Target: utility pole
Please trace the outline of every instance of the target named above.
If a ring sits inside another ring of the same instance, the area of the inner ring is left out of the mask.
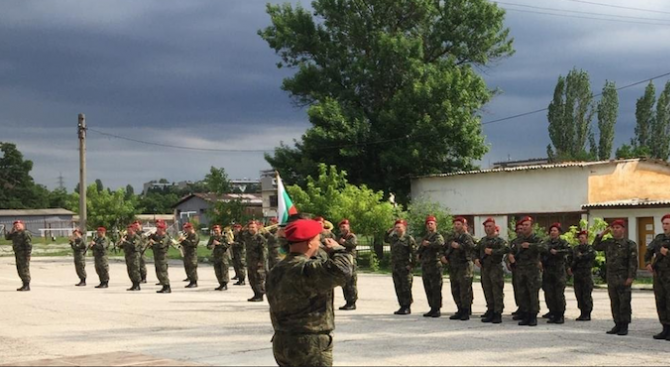
[[[86,225],[87,219],[86,194],[87,193],[86,178],[86,123],[84,114],[78,114],[78,132],[80,151],[80,189],[79,214],[80,220],[79,227],[85,239],[86,239],[87,229]]]
[[[62,190],[65,189],[64,182],[64,178],[62,174],[62,172],[59,172],[58,180],[59,184],[58,188]]]

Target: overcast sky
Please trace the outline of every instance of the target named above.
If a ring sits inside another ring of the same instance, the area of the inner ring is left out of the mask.
[[[0,17],[0,141],[14,142],[27,158],[34,161],[33,178],[54,189],[62,172],[67,189],[72,189],[78,180],[77,113],[85,113],[90,129],[152,142],[206,148],[271,150],[281,141],[290,142],[309,128],[305,111],[293,107],[287,94],[280,90],[281,82],[291,71],[276,69],[277,56],[255,32],[269,24],[264,0],[71,0],[4,0]],[[501,7],[541,13],[545,10],[508,5],[517,4],[582,12],[561,14],[588,17],[601,17],[590,13],[618,15],[620,22],[570,18],[509,10],[506,21],[515,39],[516,54],[484,70],[489,87],[502,91],[482,112],[484,122],[547,107],[558,77],[575,66],[589,71],[594,91],[599,92],[607,78],[621,86],[670,71],[670,2],[662,0],[592,0],[596,2],[658,10],[654,13],[592,5],[572,0],[508,0]],[[261,152],[245,153],[194,152],[144,145],[116,139],[90,131],[88,138],[88,182],[100,177],[106,186],[117,187],[131,183],[139,190],[143,182],[164,177],[173,181],[202,179],[211,166],[225,167],[231,178],[257,178],[261,169],[269,168]],[[539,114],[484,126],[490,150],[481,163],[484,168],[498,160],[545,157],[548,140],[546,113]],[[633,134],[635,101],[644,91],[643,85],[620,92],[621,107],[615,145],[629,141]],[[654,18],[657,25],[627,23],[651,21],[623,17]],[[669,79],[656,80],[657,90]]]

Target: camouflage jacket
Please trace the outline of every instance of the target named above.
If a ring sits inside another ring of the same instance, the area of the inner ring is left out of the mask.
[[[549,269],[565,269],[567,259],[570,255],[572,253],[572,249],[567,241],[559,237],[560,238],[554,239],[549,239],[545,242],[546,250],[542,258],[542,263],[544,267],[545,271]],[[550,252],[552,249],[557,251],[557,254],[553,254]]]
[[[446,241],[445,246],[445,256],[449,262],[450,266],[457,266],[466,264],[474,260],[474,255],[475,245],[472,236],[468,233],[464,233],[460,234],[455,234]],[[452,241],[457,243],[461,246],[457,249],[452,247]]]
[[[353,256],[341,249],[331,255],[309,258],[303,254],[291,253],[282,261],[272,269],[268,276],[266,284],[267,297],[270,308],[270,315],[275,332],[297,334],[322,334],[329,333],[335,329],[333,303],[334,297],[333,288],[345,285],[352,275],[353,269]]]
[[[156,233],[149,235],[148,240],[153,242],[152,248],[155,255],[158,252],[163,253],[167,253],[170,246],[171,238],[168,234],[160,235]]]
[[[222,260],[225,256],[226,252],[227,252],[231,245],[227,241],[225,235],[221,234],[222,235],[214,235],[210,236],[207,246],[208,249],[213,250],[212,257],[216,260]],[[214,245],[214,241],[218,241],[219,243],[218,245]]]
[[[591,273],[594,263],[596,256],[595,250],[588,244],[583,245],[581,244],[574,247],[572,256],[571,267],[573,273]]]
[[[19,232],[18,231],[6,233],[4,238],[7,240],[11,240],[14,253],[15,252],[25,252],[30,253],[32,250],[32,236],[28,231],[24,230]]]
[[[670,259],[666,256],[662,255],[661,250],[664,247],[670,249],[670,236],[663,234],[658,234],[655,238],[649,245],[645,254],[644,261],[645,259],[645,265],[652,265],[655,271],[664,271],[670,269]]]
[[[279,237],[275,233],[267,237],[268,259],[268,265],[270,269],[272,268],[281,261],[280,248],[282,244]]]
[[[357,256],[356,246],[357,248],[357,239],[356,235],[351,232],[350,231],[347,235],[343,236],[342,234],[338,235],[335,239],[341,246],[345,247],[346,251],[353,256],[355,260]],[[345,239],[344,243],[340,243],[340,239]]]
[[[394,268],[405,268],[408,266],[415,268],[416,262],[417,244],[413,237],[406,233],[402,237],[394,232],[390,233],[386,233],[385,236],[384,241],[391,245],[391,261]]]
[[[267,241],[264,235],[260,233],[256,233],[254,236],[249,233],[244,237],[244,239],[246,250],[246,260],[248,266],[255,266],[260,263],[265,264],[268,256]]]
[[[186,250],[192,250],[194,251],[198,246],[200,241],[199,236],[197,233],[187,233],[185,239],[180,243],[182,247]]]
[[[101,237],[97,236],[93,238],[93,244],[92,248],[93,254],[96,257],[101,257],[106,256],[110,245],[109,241],[107,237]]]
[[[76,253],[82,254],[86,251],[87,247],[86,243],[85,243],[83,238],[76,238],[71,240],[70,239],[69,243],[75,254]]]
[[[442,235],[437,232],[433,232],[426,234],[418,245],[418,248],[417,252],[422,265],[423,266],[427,266],[436,265],[441,266],[440,259],[443,255],[444,245],[444,239]],[[429,246],[423,246],[423,241],[429,241]]]
[[[530,236],[526,237],[521,236],[516,238],[512,243],[512,253],[515,257],[517,268],[538,268],[541,256],[547,251],[546,246],[538,236],[532,233]],[[524,249],[521,245],[525,242],[529,242],[530,246],[528,249]]]
[[[638,267],[638,251],[636,242],[626,239],[621,239],[617,240],[613,238],[608,239],[603,241],[602,236],[597,235],[594,244],[594,250],[599,251],[604,251],[606,256],[607,268],[608,275],[624,275],[629,279],[635,279]]]
[[[477,245],[478,253],[478,257],[480,260],[482,267],[488,269],[496,266],[501,265],[504,256],[510,252],[510,249],[507,245],[506,241],[499,237],[488,237],[488,236],[481,239]],[[492,255],[487,255],[485,251],[487,249],[492,249]]]
[[[142,240],[139,234],[135,234],[131,236],[128,236],[121,242],[120,247],[122,247],[124,251],[127,255],[135,253],[139,253],[143,250],[142,245]]]

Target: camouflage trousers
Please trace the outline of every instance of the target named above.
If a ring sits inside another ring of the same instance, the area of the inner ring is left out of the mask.
[[[586,272],[575,272],[573,277],[574,279],[574,289],[579,309],[585,314],[591,314],[593,307],[593,300],[592,295],[594,287],[594,283],[592,274],[590,270]]]
[[[498,314],[502,314],[504,307],[504,272],[501,265],[497,265],[489,268],[483,267],[481,271],[481,282],[487,305],[487,310]]]
[[[243,282],[246,278],[246,254],[243,247],[239,246],[240,245],[236,245],[232,247],[232,260],[235,273],[236,277]]]
[[[342,288],[344,297],[348,305],[349,304],[355,304],[358,298],[357,281],[357,269],[356,258],[353,262],[352,274],[351,278],[347,282]]]
[[[158,254],[154,252],[154,257],[156,275],[159,282],[162,286],[170,286],[170,283],[168,269],[167,253],[163,254]]]
[[[333,337],[329,334],[291,334],[276,332],[272,340],[274,357],[278,366],[333,366]]]
[[[147,278],[147,275],[146,258],[144,254],[141,254],[140,259],[140,272],[141,278],[144,282]]]
[[[23,283],[28,284],[31,282],[30,268],[31,252],[29,251],[16,251],[15,254],[16,265],[18,274]]]
[[[527,314],[536,315],[539,313],[539,292],[541,288],[541,277],[539,267],[532,265],[525,267],[516,269],[516,285],[518,293],[519,309],[522,312]]]
[[[109,265],[107,256],[95,256],[94,259],[95,269],[101,283],[109,281]]]
[[[520,306],[519,293],[519,289],[517,286],[517,272],[515,268],[512,268],[512,272],[511,273],[512,277],[512,281],[513,291],[515,303],[518,309]]]
[[[86,280],[87,276],[86,269],[85,271],[86,263],[86,258],[85,260],[84,252],[80,251],[74,251],[74,262],[77,275],[80,280]]]
[[[410,307],[413,302],[412,290],[413,280],[413,273],[404,266],[398,266],[393,269],[392,275],[396,293],[399,304],[402,307]]]
[[[473,280],[473,266],[472,262],[467,262],[469,263],[456,265],[452,264],[449,269],[451,290],[452,296],[459,310],[464,309],[468,309],[471,307],[473,300],[473,292],[472,288]]]
[[[544,269],[542,277],[542,286],[545,296],[545,301],[549,310],[552,315],[561,316],[565,314],[566,306],[565,291],[567,280],[567,275],[564,267],[557,268],[555,267],[548,267]]]
[[[422,265],[422,279],[428,302],[431,309],[442,309],[442,297],[443,275],[443,269],[441,265],[430,265]]]
[[[220,259],[214,259],[213,264],[215,272],[216,277],[220,285],[228,284],[229,280],[229,265],[225,258]]]
[[[670,326],[670,270],[662,270],[659,272],[655,273],[654,280],[654,291],[658,316],[661,324]]]
[[[631,286],[626,286],[625,283],[627,279],[627,274],[610,274],[610,271],[607,276],[608,292],[611,303],[611,309],[614,321],[618,324],[630,324],[632,316],[632,308],[631,304],[632,298],[632,291]]]
[[[198,267],[198,259],[196,250],[191,248],[185,248],[184,251],[183,261],[186,274],[189,281],[194,283],[198,281],[198,275],[197,271]]]
[[[125,253],[125,257],[127,268],[128,275],[132,283],[141,283],[140,264],[140,254],[136,252],[131,253]]]
[[[259,267],[257,263],[252,265],[249,261],[248,272],[249,282],[255,296],[262,296],[266,294],[265,289],[266,277],[267,273],[264,265]]]

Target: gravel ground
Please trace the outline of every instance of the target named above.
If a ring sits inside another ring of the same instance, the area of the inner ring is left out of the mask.
[[[252,295],[249,287],[233,287],[227,292],[212,292],[216,284],[212,268],[207,266],[200,267],[200,289],[183,290],[184,269],[176,262],[170,267],[174,291],[171,295],[156,295],[155,274],[150,275],[149,283],[138,293],[125,292],[129,285],[123,263],[111,263],[112,281],[108,290],[97,290],[93,264],[89,262],[89,287],[83,288],[73,287],[77,280],[71,258],[40,258],[32,261],[33,291],[29,293],[16,293],[19,282],[12,258],[0,258],[0,363],[13,363],[41,359],[125,351],[195,363],[215,365],[273,365],[270,339],[272,335],[267,303],[251,304],[245,301]],[[390,276],[360,274],[359,279],[359,295],[358,311],[336,313],[335,365],[670,365],[670,342],[652,340],[651,336],[659,330],[652,292],[635,292],[633,296],[634,319],[629,337],[607,336],[604,332],[612,327],[606,290],[595,290],[594,322],[575,323],[578,312],[572,290],[568,289],[568,321],[562,326],[546,325],[543,320],[537,328],[519,327],[507,315],[502,325],[488,325],[480,323],[478,315],[486,309],[480,285],[475,286],[475,317],[470,322],[450,321],[447,317],[425,320],[420,314],[428,310],[420,278],[415,278],[413,315],[404,317],[391,315],[397,306]],[[445,279],[445,313],[454,312],[455,308]],[[506,288],[507,314],[512,311],[513,299],[509,283]],[[343,303],[339,289],[335,300],[337,307]]]

